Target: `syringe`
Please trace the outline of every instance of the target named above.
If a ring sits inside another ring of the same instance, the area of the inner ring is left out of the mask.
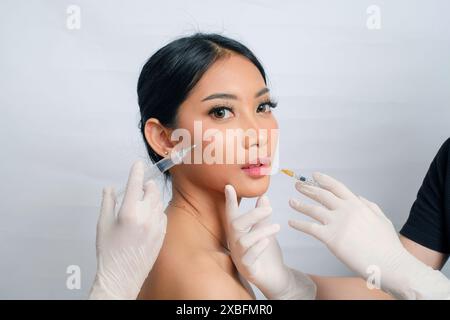
[[[164,158],[150,166],[146,170],[144,174],[144,184],[150,180],[158,177],[171,168],[176,165],[182,163],[183,158],[194,148],[197,146],[195,144],[188,147],[182,149],[178,151],[173,150],[170,155]],[[117,200],[124,194],[126,190],[126,186],[120,189],[117,193]]]
[[[287,169],[281,169],[281,172],[285,173],[285,174],[298,180],[301,182],[306,184],[309,185],[320,187],[320,185],[316,182],[313,180],[291,170]]]

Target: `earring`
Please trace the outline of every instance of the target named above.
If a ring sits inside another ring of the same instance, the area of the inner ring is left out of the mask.
[[[170,153],[167,151],[165,151],[164,154],[167,155]]]

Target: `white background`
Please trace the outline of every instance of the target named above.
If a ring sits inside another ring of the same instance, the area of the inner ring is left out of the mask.
[[[243,42],[253,50],[266,68],[270,86],[280,106],[275,110],[282,134],[280,156],[282,166],[302,170],[306,175],[317,169],[339,178],[357,193],[378,203],[399,229],[405,221],[430,162],[440,146],[450,135],[450,18],[450,1],[219,1],[36,1],[0,0],[0,143],[1,148],[0,257],[0,298],[43,298],[82,299],[86,297],[95,272],[95,229],[103,185],[125,183],[130,164],[137,158],[148,160],[138,127],[139,115],[136,93],[137,77],[144,62],[157,49],[177,37],[198,31],[219,32]],[[288,208],[287,200],[296,195],[291,179],[278,175],[273,178],[269,193],[274,209],[274,219],[283,225],[279,240],[289,264],[306,272],[327,275],[346,275],[351,273],[315,240],[287,227],[287,218],[301,217]],[[70,265],[79,265],[82,273],[81,290],[66,289],[66,268]],[[366,25],[368,6],[375,4],[381,9],[381,30],[369,30]],[[71,31],[66,25],[68,5],[77,5],[81,10],[81,29]],[[243,206],[252,206],[255,199],[249,199]]]

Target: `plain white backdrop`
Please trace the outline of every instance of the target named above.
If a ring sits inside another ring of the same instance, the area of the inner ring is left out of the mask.
[[[139,115],[136,92],[137,77],[143,64],[155,50],[177,37],[199,31],[221,33],[241,41],[252,49],[265,66],[273,94],[280,104],[275,111],[281,131],[280,154],[281,166],[300,170],[307,175],[317,169],[340,179],[354,191],[379,204],[399,230],[405,221],[429,165],[439,147],[450,135],[450,1],[365,1],[208,1],[49,1],[0,0],[0,140],[1,144],[0,187],[0,298],[86,299],[95,271],[95,229],[103,186],[112,184],[118,187],[126,181],[130,165],[137,159],[148,160],[138,127]],[[288,218],[303,218],[288,207],[288,198],[297,195],[288,176],[275,175],[268,192],[274,209],[274,220],[282,224],[279,240],[289,264],[306,272],[327,275],[347,275],[352,274],[316,240],[290,229],[287,224]],[[66,287],[67,268],[72,265],[80,266],[82,288],[70,290]],[[380,11],[380,29],[367,28],[368,8],[374,4]],[[73,13],[71,4],[80,9],[80,28],[73,29]],[[255,199],[246,199],[243,208],[254,206]]]

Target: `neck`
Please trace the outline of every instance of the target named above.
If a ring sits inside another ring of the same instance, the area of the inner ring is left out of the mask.
[[[204,186],[195,185],[189,180],[183,176],[181,177],[173,177],[172,184],[172,198],[170,203],[175,207],[179,207],[184,208],[183,213],[192,215],[197,221],[199,227],[207,229],[206,232],[212,233],[215,237],[211,237],[211,241],[218,242],[217,245],[226,247],[225,218],[225,198],[224,191],[219,191],[205,188]],[[240,202],[240,197],[237,201]]]

